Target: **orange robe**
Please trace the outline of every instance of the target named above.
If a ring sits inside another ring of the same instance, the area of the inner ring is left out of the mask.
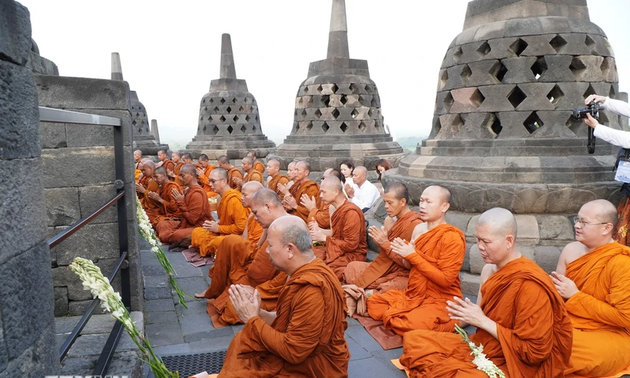
[[[181,214],[181,220],[176,220],[170,219],[159,222],[156,229],[158,235],[163,243],[173,243],[185,237],[190,236],[195,227],[201,227],[206,220],[212,220],[212,218],[206,193],[199,185],[195,185],[185,189],[185,197],[183,201],[176,201],[177,205]]]
[[[344,335],[347,326],[345,311],[345,297],[337,278],[323,262],[316,259],[295,271],[279,294],[277,316],[270,326],[257,316],[249,320],[241,332],[237,334],[229,346],[222,369],[218,376],[222,378],[241,377],[263,378],[271,377],[346,377],[350,355]]]
[[[286,186],[288,184],[289,180],[288,176],[279,173],[274,176],[271,179],[268,183],[268,188],[276,192],[280,198],[283,198],[284,194],[278,190],[278,184],[281,184]]]
[[[565,302],[574,330],[573,348],[570,361],[571,365],[564,373],[569,374],[573,373],[583,376],[605,376],[614,375],[630,365],[630,248],[618,243],[608,243],[580,257],[567,265],[565,276],[574,281],[579,291]]]
[[[232,234],[242,234],[246,224],[250,212],[249,208],[244,208],[241,201],[242,194],[238,191],[233,189],[228,189],[222,196],[217,206],[217,214],[219,221],[218,233],[208,231],[201,227],[193,229],[191,240],[191,245],[200,249],[200,256],[205,256],[215,254],[220,243],[224,236]]]
[[[167,174],[170,169],[170,171],[174,171],[175,163],[172,161],[168,159],[167,159],[163,161],[161,167],[165,168],[167,170]]]
[[[308,223],[309,210],[300,203],[300,200],[303,194],[307,194],[308,198],[315,198],[317,207],[319,208],[321,200],[319,194],[319,185],[313,181],[307,179],[301,183],[295,183],[289,190],[290,195],[296,200],[297,204],[297,208],[287,212],[288,213],[299,217],[303,220]]]
[[[453,296],[462,297],[459,274],[465,254],[465,235],[457,228],[447,224],[442,224],[426,232],[418,237],[415,242],[415,252],[405,257],[412,265],[409,276],[408,289],[402,290],[390,290],[384,293],[372,295],[367,301],[368,313],[374,320],[383,320],[385,327],[402,336],[406,332],[417,329],[425,329],[446,332],[453,332],[455,322],[450,319],[446,310],[446,300],[452,300]]]
[[[209,175],[214,168],[215,170],[216,166],[211,164],[209,165],[204,170],[204,171],[203,175],[199,175],[198,177],[198,181],[199,185],[201,185],[206,193],[208,198],[217,197],[219,193],[213,192],[209,182]]]
[[[265,168],[264,164],[257,160],[256,160],[253,165],[253,169],[254,169],[260,173],[262,176],[263,172],[264,174]]]
[[[481,288],[482,298],[481,307],[485,315],[497,323],[498,340],[485,330],[479,329],[469,337],[477,345],[483,345],[483,353],[509,377],[554,378],[564,377],[564,369],[568,366],[571,349],[572,334],[571,323],[562,301],[549,276],[531,260],[521,257],[507,264],[489,277]],[[410,369],[411,377],[469,377],[488,378],[473,362],[470,348],[457,333],[441,333],[421,329],[406,333],[403,338],[403,353],[400,363]]]
[[[153,228],[157,225],[160,216],[164,214],[164,210],[162,204],[158,201],[154,200],[149,197],[149,192],[159,192],[159,185],[153,178],[147,177],[143,184],[146,189],[144,193],[138,193],[140,196],[140,201],[142,206],[146,213]]]
[[[315,250],[316,255],[326,263],[335,273],[340,280],[344,271],[349,262],[354,261],[365,261],[367,253],[366,228],[365,219],[362,211],[354,204],[347,200],[331,215],[331,224],[332,236],[326,236],[325,248],[319,248]]]
[[[308,217],[309,221],[311,220],[315,220],[320,228],[327,229],[331,228],[330,224],[331,220],[329,209],[330,205],[321,201],[319,206],[312,209],[309,213]]]
[[[175,183],[176,183],[181,186],[182,186],[182,184],[180,180],[179,173],[181,168],[184,164],[184,163],[180,161],[175,165],[173,169],[173,173],[174,177],[173,178]]]
[[[232,189],[241,190],[241,185],[236,184],[233,179],[235,177],[239,177],[237,178],[243,179],[243,176],[241,172],[238,168],[233,166],[233,167],[229,168],[228,171],[228,178],[229,184]]]
[[[344,271],[343,282],[349,284],[353,284],[364,289],[372,289],[378,293],[382,293],[392,289],[406,289],[409,276],[409,271],[403,264],[403,258],[392,251],[390,242],[397,238],[410,241],[415,227],[422,222],[419,214],[413,211],[409,211],[397,220],[390,228],[387,233],[388,242],[379,246],[379,254],[375,260],[371,263],[361,262],[350,262]]]
[[[163,201],[161,205],[162,209],[159,216],[157,217],[157,221],[155,226],[161,221],[166,219],[181,218],[181,213],[174,198],[171,195],[173,188],[181,192],[181,187],[172,181],[168,181],[160,187],[158,192]]]
[[[243,179],[243,184],[252,181],[257,181],[264,185],[263,177],[261,173],[253,169],[251,169],[245,176]]]

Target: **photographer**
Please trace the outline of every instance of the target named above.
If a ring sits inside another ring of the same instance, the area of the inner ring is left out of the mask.
[[[618,155],[619,159],[627,160],[630,155],[630,132],[610,128],[606,126],[600,125],[596,119],[592,115],[587,113],[584,122],[590,127],[594,129],[594,136],[616,146],[622,147]],[[630,184],[624,183],[620,190],[623,196],[617,208],[619,218],[612,237],[618,242],[625,245],[630,245],[630,237],[628,231],[630,220]],[[585,100],[585,104],[589,105],[593,102],[600,103],[602,108],[610,111],[616,114],[630,117],[630,104],[625,102],[598,95],[589,95]]]

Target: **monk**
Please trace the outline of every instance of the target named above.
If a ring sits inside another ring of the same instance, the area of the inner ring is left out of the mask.
[[[565,305],[573,326],[573,345],[569,366],[564,372],[569,378],[575,375],[592,377],[613,376],[630,366],[630,248],[613,240],[613,234],[618,218],[617,210],[613,204],[606,200],[601,199],[584,204],[574,219],[575,225],[576,242],[568,244],[561,253],[556,271],[552,273],[552,278],[558,292],[565,300]]]
[[[465,236],[459,229],[446,223],[445,215],[449,208],[450,192],[446,188],[439,186],[428,186],[421,195],[419,208],[422,221],[415,229],[412,242],[408,244],[401,238],[394,239],[390,244],[393,252],[401,256],[404,264],[410,271],[407,290],[390,290],[384,293],[372,295],[367,301],[368,314],[375,320],[382,320],[386,328],[402,336],[406,332],[416,329],[427,329],[445,332],[452,332],[455,324],[448,316],[446,309],[446,301],[454,296],[461,297],[459,272],[465,256]]]
[[[167,173],[170,179],[172,179],[176,183],[181,186],[181,184],[179,181],[179,171],[184,164],[182,160],[181,159],[181,154],[176,151],[172,153],[172,160],[174,164],[174,166],[172,171],[167,171]]]
[[[157,167],[153,174],[155,180],[159,186],[158,191],[148,191],[147,194],[151,201],[159,204],[159,207],[156,212],[151,214],[147,213],[153,227],[155,229],[158,223],[163,220],[168,219],[181,218],[181,213],[174,198],[171,195],[173,189],[180,191],[181,188],[175,183],[169,180],[166,169],[163,167]]]
[[[249,215],[249,211],[243,207],[241,200],[241,192],[231,188],[228,183],[228,175],[226,170],[220,167],[213,169],[210,173],[208,180],[211,190],[221,196],[217,206],[217,215],[220,221],[209,220],[203,223],[202,227],[196,228],[193,230],[191,238],[191,247],[199,249],[199,254],[202,256],[214,255],[218,247],[224,236],[232,234],[239,235],[243,233]]]
[[[308,222],[309,211],[303,204],[298,202],[305,193],[308,198],[315,197],[317,206],[320,206],[319,188],[318,184],[308,178],[310,173],[310,164],[306,161],[300,161],[295,164],[295,168],[294,172],[295,176],[294,180],[294,184],[290,187],[289,192],[283,199],[283,205],[289,214],[298,216],[306,222]]]
[[[194,165],[192,159],[192,155],[189,153],[185,153],[181,156],[183,164],[189,164]]]
[[[265,169],[265,165],[257,159],[256,154],[256,152],[252,150],[248,152],[247,156],[251,158],[253,162],[253,169],[260,173],[262,177],[263,172],[264,174]]]
[[[276,312],[268,312],[262,309],[260,294],[250,286],[234,285],[230,288],[230,297],[241,320],[245,325],[230,343],[221,372],[217,377],[252,377],[256,378],[271,377],[346,377],[350,355],[344,335],[346,327],[344,294],[338,281],[330,269],[321,261],[315,257],[311,249],[311,242],[304,222],[296,217],[283,217],[276,220],[269,228],[267,253],[274,266],[290,277],[280,293]]]
[[[213,169],[217,168],[215,165],[211,164],[207,155],[201,154],[198,159],[198,163],[200,167],[197,168],[197,173],[199,185],[201,185],[209,198],[217,197],[218,193],[212,190],[212,186],[210,185],[209,178],[210,174]]]
[[[278,189],[278,184],[285,186],[289,183],[289,178],[285,175],[280,173],[280,162],[276,159],[269,159],[267,163],[267,172],[268,176],[267,179],[267,187],[276,192],[281,198],[285,195]]]
[[[293,161],[288,164],[287,169],[287,176],[289,180],[289,182],[285,185],[284,185],[280,183],[277,185],[277,191],[280,198],[283,198],[289,194],[289,190],[294,183],[295,175],[295,168],[297,161]]]
[[[252,181],[259,181],[262,185],[263,181],[264,183],[262,174],[253,168],[253,162],[251,158],[247,156],[247,157],[243,158],[242,161],[241,167],[244,173],[243,179],[237,178],[239,177],[234,178],[237,185],[242,186],[244,183]]]
[[[382,228],[371,226],[368,230],[369,236],[379,245],[379,255],[372,263],[360,262],[350,262],[344,271],[342,282],[353,284],[367,291],[366,295],[370,296],[373,292],[382,293],[392,289],[406,289],[409,276],[409,270],[406,266],[402,257],[392,251],[392,242],[398,238],[407,242],[411,241],[415,227],[422,222],[421,216],[410,209],[409,204],[410,199],[408,189],[403,183],[394,182],[386,186],[383,197],[386,211],[388,215]]]
[[[160,204],[150,199],[148,195],[149,192],[157,192],[159,188],[158,183],[153,178],[153,174],[155,167],[155,163],[149,159],[145,159],[141,162],[142,174],[136,184],[136,192],[143,208],[151,220],[149,213],[152,215],[157,215],[157,210],[160,206]]]
[[[366,228],[365,219],[361,209],[349,201],[344,194],[341,181],[335,177],[328,177],[322,182],[321,191],[321,201],[335,207],[335,210],[331,217],[331,235],[326,235],[314,219],[308,224],[312,241],[325,243],[325,248],[318,248],[316,252],[317,257],[324,261],[334,272],[338,279],[342,278],[345,269],[350,261],[365,261],[367,253]]]
[[[465,323],[477,327],[477,332],[469,337],[478,346],[483,344],[483,352],[507,377],[558,378],[564,377],[564,369],[568,366],[572,337],[571,323],[564,307],[562,299],[555,290],[551,279],[537,264],[521,255],[515,244],[517,229],[516,220],[509,211],[501,208],[495,208],[485,212],[478,218],[475,235],[482,258],[488,265],[483,269],[493,271],[482,285],[480,306],[458,296],[453,297],[447,303],[449,316],[453,321]],[[474,364],[470,348],[458,334],[438,332],[419,328],[406,333],[403,338],[403,354],[399,361],[409,369],[412,377],[489,377]]]
[[[309,222],[316,221],[318,226],[323,229],[330,229],[331,225],[330,220],[330,204],[320,201],[319,207],[317,204],[317,201],[315,197],[310,197],[309,198],[307,194],[303,194],[300,200],[301,204],[310,212],[308,216]],[[333,169],[329,168],[323,173],[322,182],[328,177],[332,176]],[[320,195],[321,197],[321,190]]]
[[[265,308],[273,311],[276,301],[273,295],[279,293],[278,287],[283,286],[287,278],[285,273],[279,274],[265,253],[267,246],[267,232],[265,231],[255,246],[248,241],[231,236],[226,237],[221,244],[217,253],[215,263],[211,271],[211,284],[204,294],[208,301],[208,312],[216,328],[229,324],[238,324],[240,320],[229,300],[228,289],[230,284],[241,284],[256,287],[271,281],[280,276],[274,283],[273,287],[266,287],[267,293]],[[263,188],[254,193],[250,200],[250,208],[257,221],[266,231],[274,220],[287,215],[277,194],[269,189]]]
[[[180,180],[186,189],[182,192],[173,188],[171,195],[175,200],[181,214],[181,220],[169,219],[159,222],[156,228],[157,233],[163,243],[174,243],[182,239],[191,235],[195,227],[200,227],[208,220],[212,220],[207,196],[205,192],[197,182],[196,171],[195,167],[190,164],[185,164],[180,171]]]
[[[219,167],[225,169],[228,173],[229,184],[232,189],[236,189],[240,191],[241,189],[241,185],[237,184],[237,181],[242,180],[243,176],[240,170],[236,167],[231,165],[230,161],[226,155],[221,155],[217,160]]]
[[[142,172],[141,162],[142,160],[142,151],[140,150],[135,150],[133,153],[135,164],[135,180],[138,181],[139,177]]]
[[[168,159],[167,149],[159,149],[157,153],[158,159],[161,161],[155,166],[159,167],[163,167],[168,170],[173,171],[174,169],[175,163],[172,161]]]

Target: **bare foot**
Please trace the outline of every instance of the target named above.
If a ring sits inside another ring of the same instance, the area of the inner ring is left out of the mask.
[[[195,293],[194,296],[195,298],[200,299],[204,299],[205,297],[205,292],[201,293]]]

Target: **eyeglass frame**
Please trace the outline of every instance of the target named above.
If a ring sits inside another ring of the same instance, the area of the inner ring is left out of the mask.
[[[574,216],[570,218],[575,226],[576,225],[579,223],[583,226],[582,227],[589,225],[597,225],[612,224],[611,222],[607,222],[591,223],[585,222],[579,219],[578,216]]]

